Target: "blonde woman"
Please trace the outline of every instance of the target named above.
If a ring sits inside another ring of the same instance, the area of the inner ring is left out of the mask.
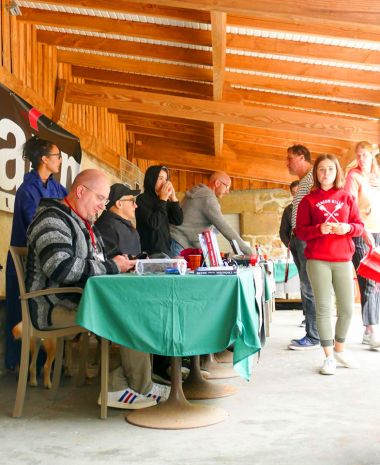
[[[353,258],[353,263],[356,270],[359,265],[360,260],[367,254],[369,247],[380,246],[380,174],[379,167],[373,153],[373,146],[369,143],[364,141],[357,144],[355,151],[356,155],[356,159],[353,164],[349,165],[349,170],[346,178],[345,189],[355,197],[358,203],[361,218],[365,225],[365,229],[362,237],[357,237],[353,239],[355,244],[355,252]],[[362,314],[363,323],[365,330],[363,337],[363,344],[370,345],[371,349],[375,349],[380,347],[380,335],[378,332],[380,297],[379,289],[374,281],[363,278],[359,276],[358,280],[361,298]]]

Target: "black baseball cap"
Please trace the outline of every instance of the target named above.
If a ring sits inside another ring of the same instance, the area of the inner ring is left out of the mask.
[[[135,196],[139,194],[140,194],[141,190],[138,189],[134,190],[125,184],[120,183],[116,183],[111,186],[109,197],[109,202],[107,205],[107,209],[111,208],[116,202],[118,200],[124,196],[126,195],[130,195]]]

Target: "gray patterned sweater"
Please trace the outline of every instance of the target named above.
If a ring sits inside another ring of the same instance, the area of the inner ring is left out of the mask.
[[[113,260],[101,260],[96,257],[89,233],[80,217],[67,206],[54,199],[43,199],[40,204],[35,216],[27,231],[28,245],[28,254],[26,268],[26,291],[38,290],[51,287],[66,287],[75,286],[83,288],[88,278],[92,276],[119,273],[119,268]],[[51,324],[51,310],[56,305],[61,305],[74,310],[79,303],[80,294],[57,294],[32,299],[30,304],[31,318],[34,325],[40,329],[48,329]],[[101,237],[95,231],[96,243],[96,250],[98,254],[103,252]]]

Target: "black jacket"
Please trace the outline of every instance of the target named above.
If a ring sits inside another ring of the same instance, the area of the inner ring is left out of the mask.
[[[119,254],[130,254],[135,256],[141,252],[140,239],[138,232],[134,227],[131,222],[110,211],[105,211],[96,222],[96,227],[102,236],[106,253],[109,258]]]
[[[182,224],[183,220],[183,212],[178,202],[164,201],[159,199],[155,192],[155,185],[160,172],[162,168],[161,166],[150,166],[146,172],[144,180],[144,193],[137,197],[136,222],[141,241],[142,250],[150,254],[163,252],[169,256],[171,239],[170,237],[169,224],[178,225]]]
[[[280,238],[283,243],[286,247],[288,247],[292,234],[291,217],[292,219],[292,203],[291,203],[284,209],[281,221],[280,229],[279,232]]]

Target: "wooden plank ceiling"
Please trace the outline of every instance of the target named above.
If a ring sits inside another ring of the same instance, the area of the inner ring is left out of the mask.
[[[223,168],[236,177],[285,183],[291,181],[285,165],[286,147],[295,143],[307,144],[314,156],[327,152],[339,155],[344,166],[352,156],[352,149],[356,141],[379,142],[380,94],[380,0],[347,1],[241,0],[177,0],[149,1],[99,0],[43,0],[32,2],[17,0],[22,14],[17,20],[35,24],[38,41],[56,48],[58,62],[71,66],[71,77],[59,88],[65,92],[57,100],[57,120],[64,102],[107,107],[109,112],[115,113],[130,133],[128,154],[131,159],[158,160],[174,168],[205,172]]]

